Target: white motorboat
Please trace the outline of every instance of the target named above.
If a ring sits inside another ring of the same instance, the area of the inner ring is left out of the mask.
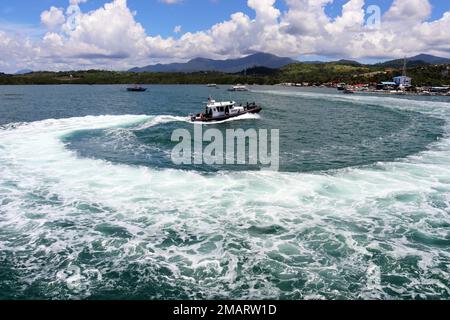
[[[204,112],[196,115],[191,115],[191,122],[213,122],[220,121],[250,113],[253,114],[261,112],[262,108],[254,103],[248,103],[245,105],[237,105],[235,101],[218,102],[210,98],[208,101]]]
[[[233,86],[227,91],[239,92],[248,91],[248,88],[244,85],[239,84],[234,86]]]

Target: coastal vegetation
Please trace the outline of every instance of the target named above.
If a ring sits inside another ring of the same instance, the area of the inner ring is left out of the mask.
[[[125,72],[98,70],[54,72],[47,71],[13,75],[0,74],[0,85],[25,85],[34,84],[38,85],[51,84],[190,84],[206,84],[210,83],[223,84],[235,84],[240,83],[270,85],[289,82],[294,83],[320,84],[345,82],[349,84],[368,83],[378,83],[382,81],[390,81],[394,77],[402,74],[402,67],[394,68],[381,65],[365,65],[352,61],[343,60],[329,63],[295,63],[287,65],[279,69],[275,69],[263,67],[254,67],[237,73],[209,72],[175,73],[151,72]],[[408,76],[412,77],[414,86],[437,86],[450,84],[449,70],[450,64],[444,65],[430,65],[412,64],[407,68]]]

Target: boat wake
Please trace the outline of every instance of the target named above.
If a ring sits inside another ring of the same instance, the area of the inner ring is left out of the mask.
[[[449,106],[450,108],[450,103],[446,102],[430,101],[423,101],[410,99],[406,99],[399,97],[383,97],[371,95],[354,95],[332,94],[309,92],[274,90],[255,90],[254,93],[276,95],[312,99],[331,101],[348,102],[359,105],[374,105],[397,110],[405,110],[419,112],[424,114],[437,116],[449,122],[450,113]]]
[[[147,129],[158,125],[163,124],[174,122],[191,122],[189,118],[190,117],[184,117],[165,115],[159,115],[157,116],[153,116],[148,120],[144,123],[135,127],[131,129],[134,131],[139,131]]]
[[[132,131],[141,131],[158,125],[170,123],[175,122],[179,122],[190,123],[194,124],[189,117],[185,117],[165,115],[160,115],[156,116],[151,116],[148,120],[143,123],[131,128]],[[237,121],[248,120],[254,120],[261,119],[261,116],[258,114],[244,114],[244,115],[228,119],[222,121],[208,122],[200,122],[195,124],[209,125],[220,124]]]
[[[113,289],[130,297],[148,298],[311,299],[431,298],[450,299],[450,240],[449,236],[450,216],[450,129],[446,126],[446,136],[424,152],[395,162],[382,163],[362,168],[343,169],[330,173],[229,172],[205,175],[196,172],[125,165],[81,157],[66,148],[63,138],[81,131],[117,128],[140,130],[170,122],[190,122],[184,117],[122,115],[49,120],[5,126],[0,131],[0,258],[6,271],[15,276],[19,284],[14,295],[20,297],[31,284],[40,298],[101,298]],[[450,122],[450,104],[385,98],[359,98],[361,103],[369,103],[430,114]],[[79,272],[78,284],[69,277],[72,269]],[[342,99],[335,96],[326,96],[321,99]],[[245,115],[255,120],[259,116]]]

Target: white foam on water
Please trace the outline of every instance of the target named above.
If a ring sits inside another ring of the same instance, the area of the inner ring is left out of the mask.
[[[201,124],[206,125],[210,125],[221,124],[231,122],[246,120],[256,120],[261,119],[261,116],[258,114],[252,114],[248,113],[240,116],[235,117],[220,121],[208,122],[201,123]]]
[[[259,93],[313,99],[317,99],[333,101],[349,102],[364,105],[370,104],[382,106],[388,108],[413,111],[417,111],[426,114],[430,114],[440,116],[447,120],[450,112],[449,107],[450,103],[446,102],[432,101],[426,101],[400,98],[389,96],[378,96],[366,94],[347,95],[343,94],[338,94],[298,91],[276,90],[265,90],[253,91]]]
[[[109,163],[102,160],[80,158],[60,141],[63,137],[76,131],[130,126],[137,130],[174,121],[189,121],[184,118],[168,116],[128,116],[124,115],[48,120],[13,126],[0,130],[0,229],[15,235],[8,239],[0,237],[0,249],[32,256],[25,262],[30,271],[25,278],[29,284],[40,279],[58,279],[68,265],[77,265],[83,275],[83,287],[74,293],[79,297],[87,297],[98,287],[110,286],[117,288],[118,284],[106,276],[112,268],[121,273],[130,265],[136,264],[143,270],[142,283],[149,281],[176,284],[189,296],[234,298],[324,297],[329,298],[390,297],[395,293],[408,297],[418,295],[417,290],[432,295],[441,295],[449,291],[449,271],[441,266],[450,263],[450,253],[447,247],[450,203],[450,140],[448,134],[427,151],[398,162],[377,164],[369,167],[345,169],[329,173],[225,172],[209,175],[179,170],[162,170]],[[450,121],[450,103],[424,102],[379,97],[345,98],[335,95],[325,95],[324,99],[342,99],[426,113]],[[100,255],[93,277],[84,274],[93,267],[81,259],[87,250],[92,256]],[[401,285],[382,283],[380,273],[406,279]],[[407,262],[417,266],[421,273],[408,272]],[[66,296],[66,292],[54,289],[53,296]],[[170,275],[160,275],[160,268],[167,269]],[[103,275],[103,282],[98,282],[98,273]],[[349,291],[350,281],[357,288]],[[27,241],[18,241],[25,233]],[[38,268],[46,262],[45,270]],[[299,281],[304,285],[294,288]],[[433,282],[424,282],[431,277]]]
[[[162,124],[173,122],[190,122],[190,121],[189,117],[184,117],[165,115],[158,115],[160,116],[155,116],[150,119],[144,123],[132,129],[136,131],[142,130]]]
[[[165,115],[159,115],[153,117],[144,123],[139,125],[132,129],[134,131],[138,131],[143,130],[159,125],[174,122],[183,122],[190,123],[194,124],[189,117],[185,117]],[[257,114],[243,114],[243,115],[221,121],[209,122],[203,122],[199,124],[207,125],[222,124],[224,123],[244,120],[253,120],[262,118]]]

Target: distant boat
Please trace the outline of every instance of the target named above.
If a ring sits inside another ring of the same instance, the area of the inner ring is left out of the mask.
[[[355,92],[356,91],[347,88],[345,89],[344,89],[343,93],[346,94],[354,94]]]
[[[237,92],[241,92],[248,91],[248,88],[246,86],[238,84],[238,85],[233,86],[229,89],[228,90],[228,91]]]
[[[336,87],[338,91],[344,91],[346,87],[346,84],[345,83],[341,83],[336,86]]]
[[[217,87],[217,84],[207,84],[207,87]]]
[[[127,91],[132,92],[144,92],[148,89],[146,88],[144,88],[140,86],[134,85],[136,86],[127,88]]]

